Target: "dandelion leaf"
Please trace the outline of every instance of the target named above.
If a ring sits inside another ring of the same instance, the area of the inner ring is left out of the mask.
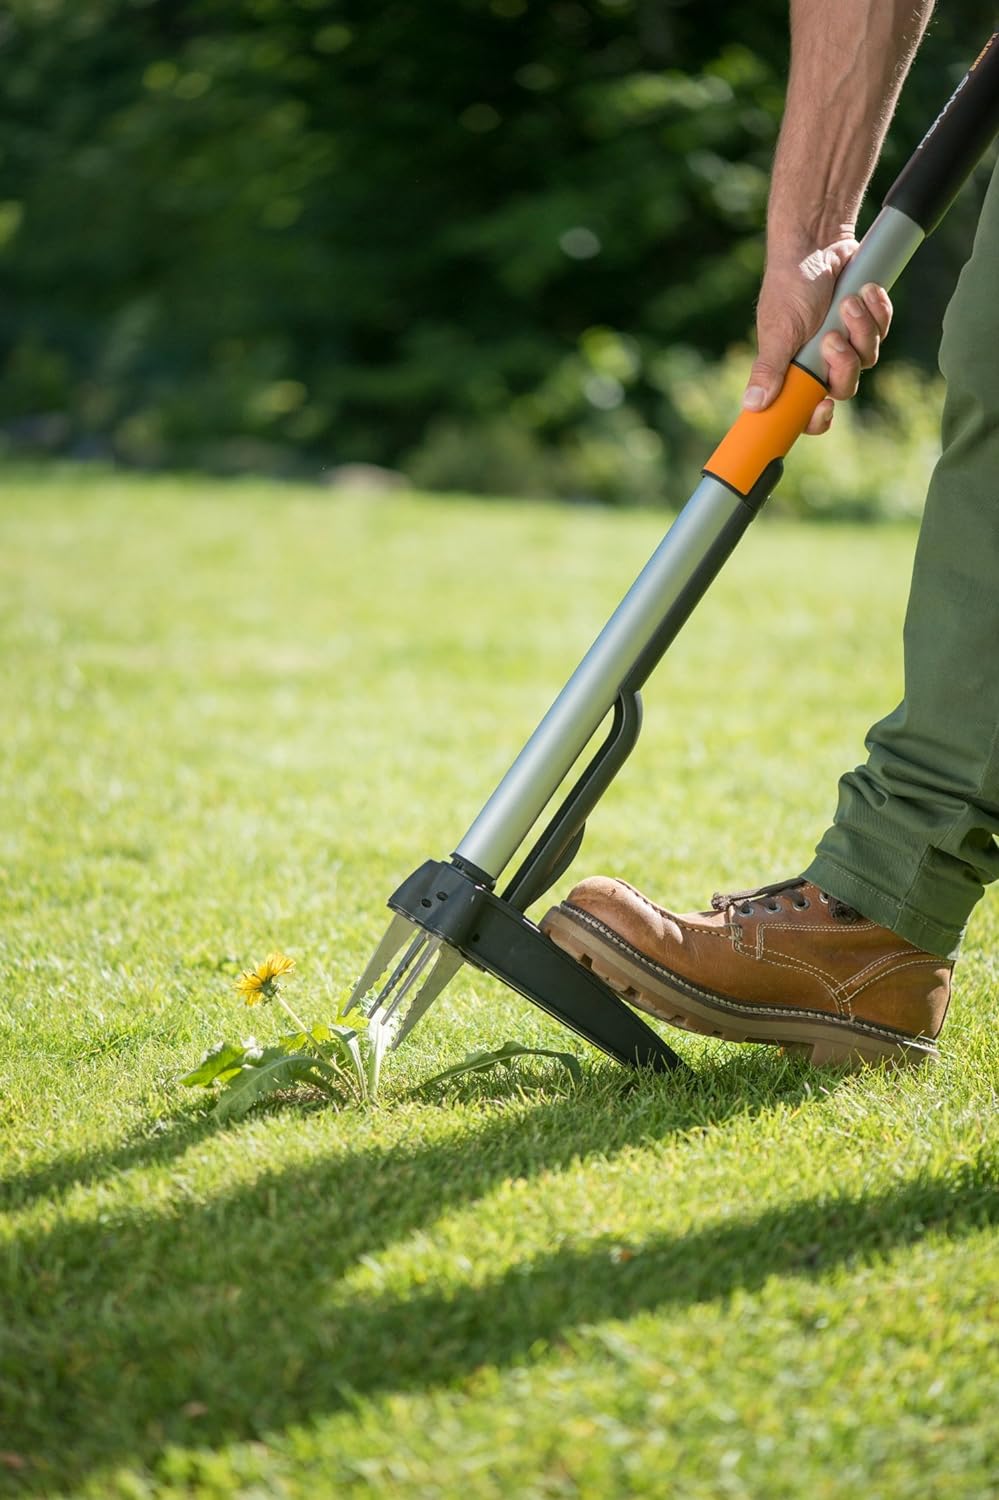
[[[427,1080],[421,1087],[448,1082],[467,1074],[481,1072],[498,1065],[509,1067],[516,1058],[528,1056],[551,1057],[562,1065],[574,1083],[580,1083],[582,1076],[579,1062],[574,1054],[552,1049],[527,1046],[509,1042],[492,1051],[479,1051],[468,1054],[464,1060]]]
[[[332,1097],[335,1093],[335,1072],[325,1064],[313,1057],[301,1053],[289,1055],[280,1047],[267,1050],[257,1062],[243,1067],[228,1079],[224,1092],[219,1097],[215,1111],[219,1118],[238,1118],[273,1092],[289,1088],[297,1084],[309,1084],[320,1089]]]
[[[210,1087],[213,1083],[222,1082],[239,1072],[244,1062],[246,1049],[241,1045],[226,1042],[222,1042],[208,1053],[197,1067],[181,1078],[180,1083],[187,1086]]]

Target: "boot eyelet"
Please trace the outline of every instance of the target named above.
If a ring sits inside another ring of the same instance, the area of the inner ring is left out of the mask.
[[[828,904],[829,898],[827,894],[821,891],[819,899],[822,904]]]
[[[809,908],[811,903],[807,898],[802,898],[793,900],[793,905],[796,910],[804,910]]]
[[[745,903],[738,908],[740,914],[747,916],[752,915],[754,911],[754,907],[749,903]]]
[[[768,900],[765,904],[767,910],[776,913],[781,909],[781,903],[776,900]]]

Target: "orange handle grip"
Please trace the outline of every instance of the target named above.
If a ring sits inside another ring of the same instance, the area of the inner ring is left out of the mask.
[[[818,404],[828,394],[824,383],[802,367],[792,364],[789,368],[781,391],[771,406],[761,412],[743,411],[704,466],[703,472],[721,480],[742,495],[748,495],[769,464],[785,455],[807,426]]]

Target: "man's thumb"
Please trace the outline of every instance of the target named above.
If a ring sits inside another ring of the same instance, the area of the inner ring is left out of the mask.
[[[783,381],[783,371],[779,372],[765,360],[757,359],[752,367],[742,401],[743,408],[752,411],[759,411],[768,407],[780,391]]]

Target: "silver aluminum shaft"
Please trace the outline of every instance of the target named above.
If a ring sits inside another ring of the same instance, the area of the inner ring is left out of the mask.
[[[653,555],[454,852],[495,878],[499,876],[611,707],[624,678],[651,639],[670,602],[682,591],[707,553],[727,528],[744,501],[720,481],[707,477],[702,480]]]

